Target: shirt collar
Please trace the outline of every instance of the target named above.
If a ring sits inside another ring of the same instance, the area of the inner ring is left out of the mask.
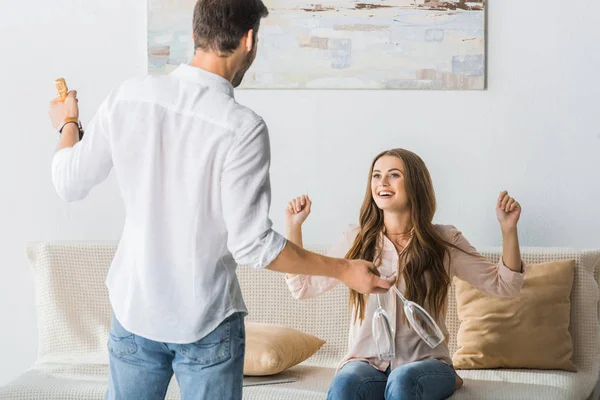
[[[381,233],[381,237],[383,242],[383,250],[386,251],[392,251],[397,253],[397,251],[393,243],[392,242],[385,234]]]
[[[228,95],[234,98],[234,89],[231,83],[227,80],[219,75],[213,73],[200,68],[191,66],[187,64],[182,64],[170,73],[171,75],[193,80],[215,89]]]

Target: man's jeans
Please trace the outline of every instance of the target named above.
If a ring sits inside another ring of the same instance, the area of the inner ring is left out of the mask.
[[[205,337],[194,343],[188,344],[179,344],[155,342],[133,334],[124,329],[113,315],[108,342],[110,371],[109,388],[106,396],[107,400],[160,400],[164,399],[170,381],[174,372],[180,388],[182,400],[197,399],[205,399],[242,400],[242,395],[245,342],[244,313],[236,313],[225,320],[213,331]]]

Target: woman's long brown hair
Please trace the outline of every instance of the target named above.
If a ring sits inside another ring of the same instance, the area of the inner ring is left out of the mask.
[[[410,151],[402,149],[392,149],[381,153],[375,157],[371,165],[365,197],[360,212],[360,229],[346,258],[374,261],[376,265],[380,263],[383,243],[381,241],[384,231],[384,215],[382,210],[378,208],[372,196],[371,181],[375,164],[382,156],[395,156],[404,162],[404,180],[413,229],[413,237],[400,257],[397,277],[402,272],[406,286],[405,297],[430,310],[436,320],[442,313],[450,282],[450,278],[444,266],[444,258],[449,255],[448,247],[456,247],[442,239],[432,223],[436,208],[436,200],[431,178],[428,169],[420,157]],[[358,318],[361,324],[364,319],[366,304],[366,296],[351,289],[350,296],[350,304],[354,310],[354,322]],[[401,272],[400,265],[406,265]]]

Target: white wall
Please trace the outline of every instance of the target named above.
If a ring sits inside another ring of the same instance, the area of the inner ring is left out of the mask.
[[[272,151],[273,221],[281,229],[284,204],[291,197],[308,191],[314,201],[313,214],[305,228],[306,243],[328,243],[357,217],[371,158],[383,148],[404,147],[420,153],[431,169],[440,204],[437,221],[456,224],[475,245],[498,245],[500,238],[494,212],[495,197],[505,187],[521,201],[524,211],[520,228],[522,245],[599,247],[600,197],[600,129],[598,125],[600,2],[586,2],[573,5],[557,0],[538,2],[503,0],[489,4],[489,90],[478,92],[349,91],[286,91],[238,92],[238,99],[264,116],[271,129]],[[54,95],[53,79],[64,75],[71,86],[79,90],[83,121],[89,120],[108,90],[124,79],[145,73],[145,0],[96,0],[0,1],[0,105],[2,136],[0,151],[0,251],[2,256],[0,282],[0,386],[34,363],[37,347],[33,284],[24,253],[26,242],[40,240],[102,240],[119,238],[124,212],[113,177],[99,187],[82,203],[66,205],[60,202],[52,189],[49,168],[56,140],[47,117],[47,103]]]

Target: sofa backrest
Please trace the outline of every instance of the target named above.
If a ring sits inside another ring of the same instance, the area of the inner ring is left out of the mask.
[[[348,305],[348,289],[340,285],[331,291],[317,298],[299,301],[292,298],[282,276],[268,271],[254,271],[246,267],[239,267],[238,275],[249,311],[249,320],[255,321],[279,323],[316,335],[326,341],[326,345],[307,363],[326,366],[335,366],[347,351],[348,332],[350,321],[350,311]],[[579,367],[591,366],[593,358],[600,354],[600,341],[598,325],[598,280],[600,267],[596,268],[600,258],[600,251],[582,251],[573,249],[553,248],[522,248],[522,257],[527,264],[538,263],[555,260],[572,259],[576,260],[576,267],[572,295],[571,331],[574,343],[574,362]],[[460,323],[457,313],[454,285],[452,285],[448,298],[448,306],[446,324],[449,331],[449,348],[452,355],[456,349],[456,336]],[[493,262],[497,262],[501,255],[501,248],[488,248],[479,250],[481,254]],[[307,247],[313,251],[324,254],[325,247]]]
[[[64,362],[107,363],[106,340],[109,326],[111,310],[105,285],[106,274],[116,249],[116,243],[75,243],[51,242],[30,244],[28,250],[35,281],[39,331],[39,350],[38,363],[51,362]],[[297,301],[289,293],[282,274],[269,271],[257,271],[245,266],[239,266],[238,275],[249,313],[248,321],[279,323],[316,335],[327,342],[306,364],[334,367],[346,353],[350,313],[348,305],[348,289],[341,285],[316,299]],[[575,280],[571,297],[571,328],[574,344],[574,362],[580,368],[589,367],[600,352],[598,289],[600,251],[585,251],[555,248],[524,248],[522,252],[525,263],[534,263],[562,259],[576,259]],[[456,334],[459,325],[453,286],[448,299],[447,327],[450,333],[450,351],[454,351],[456,347]],[[480,250],[481,254],[495,263],[500,256],[502,250],[496,248]],[[308,247],[313,251],[324,253],[325,247]]]
[[[108,269],[116,251],[116,243],[80,243],[48,242],[31,244],[27,251],[34,278],[39,336],[38,363],[108,363],[107,340],[112,310],[105,284]]]

